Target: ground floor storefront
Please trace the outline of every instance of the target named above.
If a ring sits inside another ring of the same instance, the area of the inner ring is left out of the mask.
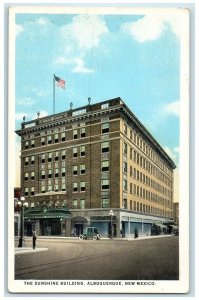
[[[59,209],[50,209],[46,207],[42,207],[39,211],[35,209],[27,210],[24,215],[24,236],[31,236],[33,231],[36,230],[38,236],[78,236],[84,232],[85,232],[88,227],[96,227],[102,236],[106,237],[110,237],[111,233],[115,237],[133,237],[136,230],[139,236],[165,234],[170,233],[167,224],[171,224],[173,220],[156,216],[136,213],[128,210],[120,209],[112,209],[112,216],[110,213],[110,209],[91,209],[79,210],[75,209],[70,211],[63,208]],[[19,225],[15,224],[18,229]],[[16,222],[17,218],[14,219],[16,224]]]

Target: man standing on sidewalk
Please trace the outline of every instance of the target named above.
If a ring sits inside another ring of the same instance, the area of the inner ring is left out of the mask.
[[[36,237],[37,239],[36,231],[33,231],[33,249],[35,249],[36,245]]]

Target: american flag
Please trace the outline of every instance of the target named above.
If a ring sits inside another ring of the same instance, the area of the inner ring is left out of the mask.
[[[61,88],[65,89],[65,80],[61,79],[58,77],[54,75],[55,81],[57,86]]]

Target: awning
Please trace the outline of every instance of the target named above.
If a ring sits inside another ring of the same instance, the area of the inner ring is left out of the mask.
[[[72,214],[67,210],[63,209],[59,209],[55,208],[55,209],[44,210],[40,209],[31,209],[27,211],[26,209],[24,212],[24,218],[27,219],[36,219],[57,218],[67,219],[72,217]]]
[[[164,225],[159,223],[154,224],[162,228],[166,228],[168,227]]]

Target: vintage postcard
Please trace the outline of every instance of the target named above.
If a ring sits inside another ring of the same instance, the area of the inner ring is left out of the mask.
[[[86,7],[56,6],[18,6],[9,8],[9,185],[8,290],[12,293],[124,293],[187,293],[189,289],[189,149],[189,10],[185,8]]]

